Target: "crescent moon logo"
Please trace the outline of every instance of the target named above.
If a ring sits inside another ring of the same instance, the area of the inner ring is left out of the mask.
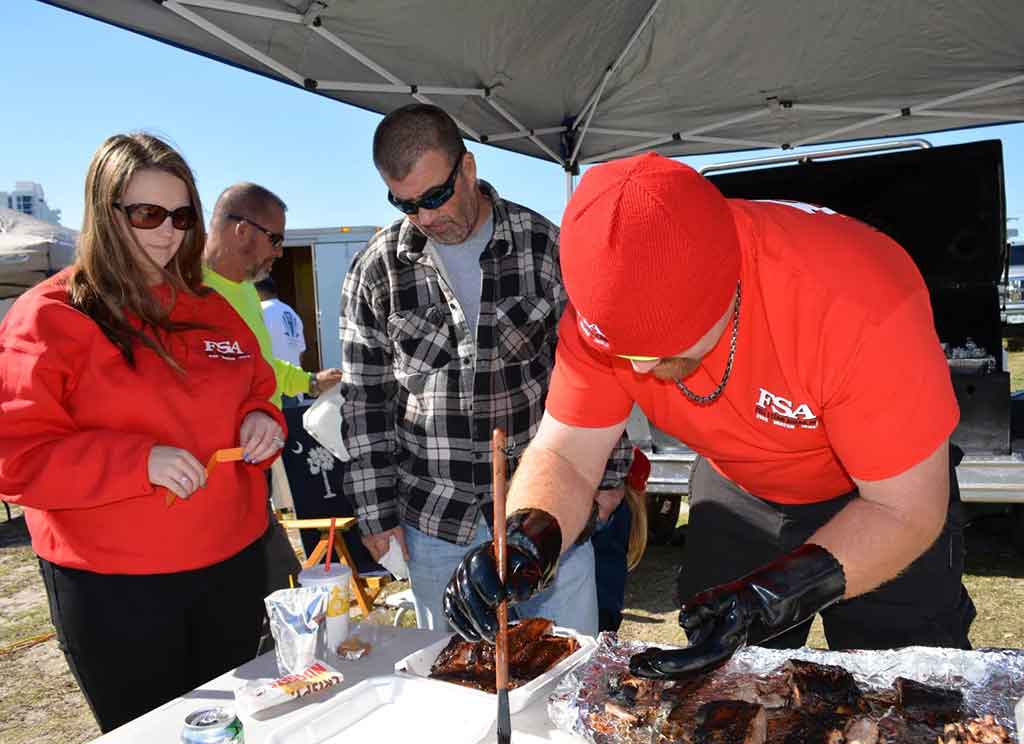
[[[296,454],[301,454],[303,451],[303,446],[301,442],[297,441],[295,443],[295,449],[291,450]]]

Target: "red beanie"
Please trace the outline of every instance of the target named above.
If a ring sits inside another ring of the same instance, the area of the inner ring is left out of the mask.
[[[594,166],[586,172],[565,211],[560,234],[561,269],[568,296],[577,313],[579,330],[586,342],[606,353],[669,358],[695,345],[724,314],[736,288],[740,267],[740,251],[735,225],[727,201],[712,184],[687,165],[650,153]]]
[[[644,453],[639,448],[633,447],[633,460],[627,474],[626,481],[630,487],[639,492],[645,491],[651,470],[651,463]]]

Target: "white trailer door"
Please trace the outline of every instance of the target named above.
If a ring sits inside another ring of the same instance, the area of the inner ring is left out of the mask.
[[[364,247],[372,233],[354,231],[341,234],[329,241],[317,241],[312,243],[312,255],[316,304],[317,333],[320,351],[319,368],[339,367],[341,361],[339,327],[341,292],[344,280],[355,254]]]

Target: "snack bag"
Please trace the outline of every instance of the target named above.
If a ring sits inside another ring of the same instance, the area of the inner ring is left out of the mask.
[[[287,674],[276,680],[257,679],[247,681],[235,690],[236,707],[242,714],[249,715],[268,708],[322,691],[341,683],[344,678],[342,674],[323,662],[317,661],[298,674]]]
[[[299,674],[311,667],[316,659],[326,658],[327,644],[325,621],[330,594],[329,588],[325,586],[309,586],[275,591],[265,598],[271,633],[275,641],[275,652],[279,675]]]

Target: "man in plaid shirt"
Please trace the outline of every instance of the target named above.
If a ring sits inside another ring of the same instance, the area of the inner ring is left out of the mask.
[[[443,590],[465,553],[473,546],[492,539],[491,432],[497,426],[506,431],[511,472],[540,422],[554,357],[558,321],[566,302],[559,265],[557,228],[537,213],[500,198],[491,185],[477,180],[474,155],[467,151],[455,123],[441,108],[413,103],[386,116],[374,136],[374,163],[389,188],[388,199],[407,216],[379,232],[355,258],[343,288],[341,317],[343,442],[351,457],[343,487],[352,496],[365,543],[374,558],[382,557],[394,537],[408,559],[419,627],[446,628],[441,605]],[[597,633],[597,612],[593,550],[588,540],[568,548],[552,586],[518,610],[521,616],[544,616],[588,634]],[[610,460],[601,488],[620,491],[632,452],[624,438]]]

